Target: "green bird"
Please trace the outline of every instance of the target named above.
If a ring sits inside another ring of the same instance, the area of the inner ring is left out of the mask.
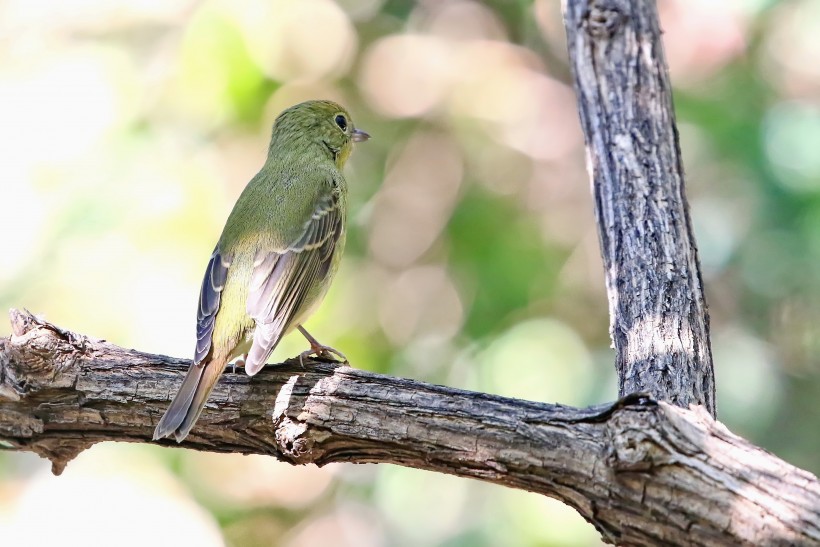
[[[318,342],[301,325],[320,304],[338,268],[345,240],[347,186],[342,171],[355,143],[366,141],[370,135],[355,127],[348,112],[342,106],[330,101],[307,101],[286,109],[275,120],[266,162],[258,174],[249,182],[233,208],[206,269],[200,292],[196,326],[197,340],[193,362],[174,399],[155,429],[154,440],[173,435],[179,443],[184,440],[197,420],[219,377],[229,362],[243,355],[245,371],[251,376],[259,372],[282,338],[297,327],[312,346],[299,357],[313,355],[328,357],[334,353],[346,361],[343,354]]]

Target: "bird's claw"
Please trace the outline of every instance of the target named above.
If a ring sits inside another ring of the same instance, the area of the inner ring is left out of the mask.
[[[314,355],[320,358],[330,360],[336,360],[335,357],[341,358],[341,362],[344,364],[348,364],[349,362],[345,355],[341,352],[329,346],[321,345],[312,345],[310,349],[303,352],[299,355],[299,362],[301,367],[304,368],[304,358],[309,357]]]
[[[232,369],[231,370],[232,373],[235,373],[237,367],[244,368],[246,363],[247,358],[248,354],[245,354],[243,358],[236,359],[231,365]]]

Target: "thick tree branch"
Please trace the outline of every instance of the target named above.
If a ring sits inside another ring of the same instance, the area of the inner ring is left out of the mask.
[[[694,240],[684,192],[684,180],[668,75],[654,0],[565,0],[565,24],[582,126],[585,135],[599,237],[606,270],[606,281],[610,307],[610,333],[615,348],[620,395],[641,391],[683,407],[700,403],[715,417],[715,393],[708,318]]]
[[[268,454],[296,464],[337,462],[390,463],[474,478],[555,497],[576,508],[610,542],[635,545],[810,545],[820,543],[820,481],[733,435],[703,412],[682,409],[635,395],[611,405],[579,409],[474,393],[314,361],[304,370],[295,363],[269,367],[251,380],[241,372],[224,374],[198,424],[182,446],[209,451]],[[51,459],[57,473],[80,451],[102,441],[150,442],[153,429],[190,362],[126,349],[59,329],[26,313],[12,312],[13,336],[0,340],[0,445],[15,450],[29,450]]]

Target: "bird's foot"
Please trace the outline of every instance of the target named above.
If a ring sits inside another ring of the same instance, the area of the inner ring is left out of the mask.
[[[343,364],[347,364],[348,360],[343,353],[331,347],[317,343],[315,344],[311,344],[311,348],[303,352],[299,355],[299,362],[301,367],[304,368],[304,358],[314,356],[324,359],[333,360],[337,360],[336,357],[340,358]]]
[[[299,358],[300,366],[304,369],[304,358],[314,355],[320,358],[331,360],[336,360],[333,356],[338,356],[343,364],[348,364],[348,360],[344,354],[337,350],[329,346],[324,345],[320,343],[302,326],[298,325],[298,329],[308,341],[311,347],[310,349],[300,354]]]
[[[236,359],[231,365],[232,369],[231,370],[232,373],[235,373],[237,367],[244,368],[248,355],[249,354],[245,354],[242,358]]]

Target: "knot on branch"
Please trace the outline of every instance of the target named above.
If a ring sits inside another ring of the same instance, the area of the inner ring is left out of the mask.
[[[17,401],[43,389],[65,388],[75,385],[78,373],[77,359],[85,352],[87,339],[82,336],[66,331],[39,318],[29,312],[12,309],[10,314],[13,336],[1,342],[3,346],[0,355],[0,398],[8,400]]]
[[[314,462],[316,458],[312,453],[315,442],[308,433],[308,428],[306,424],[297,422],[285,416],[275,424],[275,439],[283,457],[297,464],[304,464]]]
[[[655,437],[658,425],[658,420],[655,412],[637,411],[626,407],[621,412],[615,413],[607,423],[607,435],[610,441],[607,456],[607,463],[614,471],[648,471],[667,459],[667,453],[660,445]]]
[[[584,27],[590,36],[597,38],[608,38],[616,34],[623,25],[625,18],[626,7],[621,0],[591,0],[584,14],[582,21]]]
[[[76,457],[83,451],[91,447],[94,443],[79,438],[71,439],[58,439],[43,439],[33,444],[28,448],[40,456],[49,460],[52,465],[52,473],[55,475],[60,475],[70,461]]]
[[[294,374],[282,387],[276,397],[272,417],[274,427],[276,444],[282,457],[296,464],[315,463],[317,459],[314,449],[316,441],[308,427],[308,424],[288,416],[288,410],[295,401],[295,407],[300,407],[303,402],[302,396],[293,393],[300,376]]]

